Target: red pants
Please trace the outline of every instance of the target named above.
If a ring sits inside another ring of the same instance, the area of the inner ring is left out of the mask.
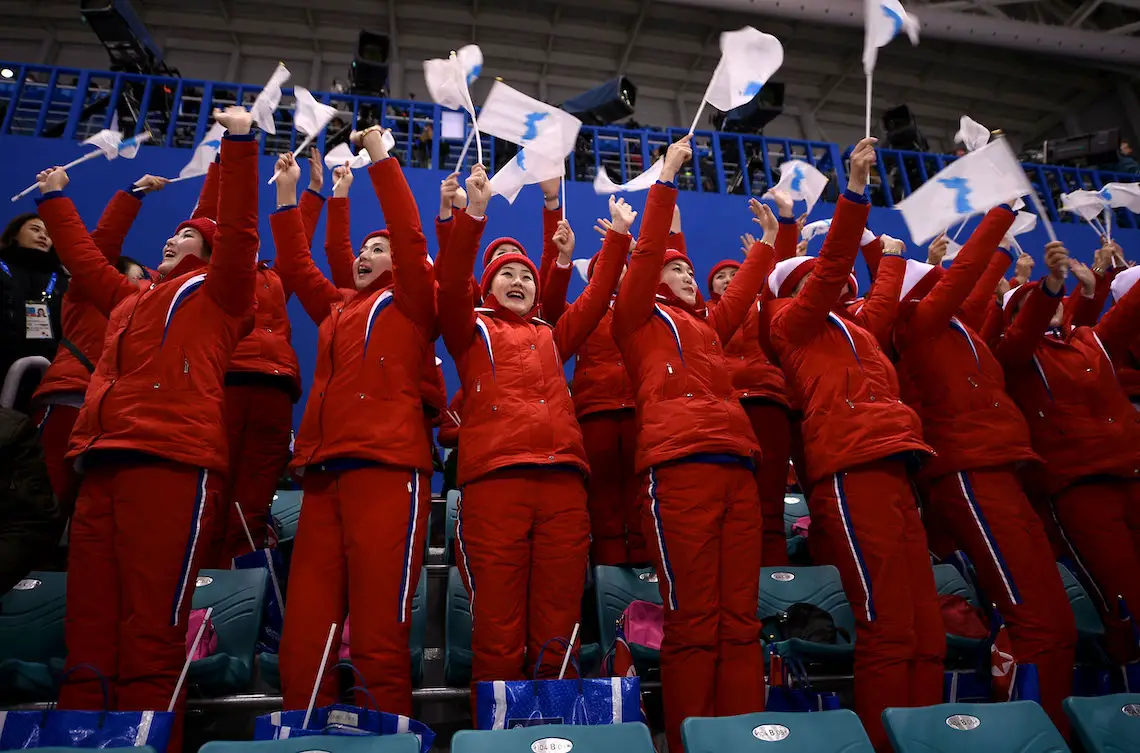
[[[98,668],[110,681],[112,710],[166,710],[186,657],[187,622],[203,543],[208,539],[218,497],[215,473],[175,463],[153,463],[95,466],[81,482],[71,529],[65,629],[68,650],[67,669],[86,663]],[[62,687],[59,708],[97,710],[105,708],[99,681],[82,669]],[[169,748],[176,752],[181,746],[181,713]],[[183,706],[185,685],[177,709]]]
[[[806,458],[803,444],[802,427],[801,423],[802,415],[798,413],[792,413],[789,417],[790,451],[790,456],[798,485],[805,497],[810,497],[811,491],[806,464]]]
[[[260,385],[225,386],[225,417],[227,428],[230,462],[223,503],[225,507],[217,542],[213,549],[214,566],[221,569],[230,569],[233,558],[251,552],[242,517],[256,548],[264,547],[268,533],[272,499],[282,474],[290,459],[289,447],[292,424],[292,401],[289,394],[275,387]]]
[[[616,565],[633,562],[645,562],[649,559],[641,529],[639,498],[639,481],[634,471],[637,429],[636,413],[632,410],[617,410],[590,414],[579,420],[591,473],[587,486],[587,502],[592,540],[590,552],[593,565]]]
[[[1052,511],[1062,537],[1078,569],[1077,574],[1090,590],[1090,595],[1106,622],[1108,647],[1114,661],[1122,663],[1136,659],[1136,642],[1130,625],[1119,620],[1118,597],[1123,598],[1134,620],[1140,625],[1140,483],[1123,479],[1102,479],[1079,482],[1052,496]]]
[[[346,615],[352,615],[352,660],[382,711],[408,716],[412,713],[410,650],[411,605],[421,571],[430,507],[430,476],[413,470],[386,466],[373,466],[349,470],[321,472],[309,468],[302,481],[304,500],[295,541],[286,600],[288,604],[281,643],[280,663],[285,709],[303,709],[307,705],[331,625],[337,625],[331,656],[317,699],[318,706],[333,703],[338,695],[333,667]],[[367,703],[362,694],[357,699],[358,706]]]
[[[788,410],[783,406],[772,402],[757,400],[744,400],[742,404],[748,416],[761,447],[761,462],[757,465],[754,475],[759,494],[763,533],[762,562],[763,567],[778,567],[788,565],[786,538],[784,523],[784,501],[786,493],[791,440]]]
[[[654,556],[665,613],[660,663],[666,732],[670,751],[683,751],[680,730],[682,721],[689,716],[729,716],[764,710],[763,668],[757,602],[762,540],[760,511],[754,477],[744,465],[683,462],[650,469],[646,479],[644,513],[645,536]]]
[[[1024,493],[1012,466],[972,470],[931,480],[927,493],[927,511],[950,533],[958,547],[969,556],[985,594],[996,605],[1009,630],[1014,656],[1019,663],[1035,663],[1039,674],[1042,706],[1064,735],[1069,725],[1061,703],[1071,693],[1076,641],[1075,621],[1044,528]]]
[[[877,751],[890,750],[880,715],[884,708],[933,705],[941,702],[945,636],[926,540],[903,462],[885,459],[841,472],[814,483],[810,500],[812,554],[817,564],[831,564],[838,569],[856,620],[855,677],[855,709]]]
[[[49,404],[40,409],[35,417],[39,430],[40,440],[52,488],[60,505],[61,511],[61,519],[65,520],[72,514],[79,485],[79,476],[75,470],[73,461],[66,459],[70,436],[79,412],[79,408],[62,404]]]
[[[570,639],[574,624],[581,621],[581,600],[586,577],[589,524],[584,481],[577,471],[520,467],[498,470],[464,486],[460,505],[455,547],[460,572],[471,599],[472,621],[473,681],[530,679],[541,649],[552,638]],[[543,678],[558,677],[565,648],[553,643],[546,647],[538,673]]]

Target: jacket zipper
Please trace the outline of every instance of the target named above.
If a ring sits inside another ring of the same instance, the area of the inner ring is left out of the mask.
[[[138,296],[125,324],[122,331],[116,341],[115,354],[115,376],[100,397],[97,410],[99,433],[88,442],[87,449],[102,437],[104,421],[102,411],[108,394],[121,377],[121,362],[122,342],[128,333],[133,322],[133,318],[144,297],[154,288],[152,288]]]

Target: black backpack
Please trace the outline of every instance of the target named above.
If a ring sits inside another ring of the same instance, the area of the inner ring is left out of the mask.
[[[789,606],[785,612],[762,619],[762,632],[765,642],[774,643],[795,638],[816,643],[835,645],[840,643],[839,638],[842,637],[844,643],[851,644],[850,634],[844,629],[836,625],[830,613],[814,605],[806,603],[796,603]]]

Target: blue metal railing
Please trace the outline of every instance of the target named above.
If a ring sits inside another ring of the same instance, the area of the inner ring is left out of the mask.
[[[236,103],[251,104],[262,87],[221,82],[0,62],[15,73],[11,80],[0,79],[0,134],[81,140],[115,123],[127,133],[151,132],[153,142],[167,147],[193,148],[208,129],[211,110]],[[832,178],[823,198],[832,201],[845,183],[846,153],[833,143],[698,130],[694,139],[694,159],[677,179],[680,189],[758,197],[778,182],[780,165],[787,159],[804,159]],[[431,103],[336,93],[314,93],[317,99],[341,111],[314,142],[321,151],[343,141],[359,118],[391,128],[396,141],[395,152],[406,165],[452,170],[472,125],[465,116],[463,138],[441,139],[443,107]],[[630,180],[654,161],[685,129],[637,129],[583,126],[576,147],[567,160],[567,179],[591,182],[602,168],[618,184]],[[952,160],[953,156],[883,149],[872,183],[872,198],[877,205],[892,207]],[[1049,214],[1056,220],[1060,193],[1078,188],[1097,188],[1111,181],[1136,181],[1140,176],[1028,163],[1024,167]],[[293,97],[289,89],[275,115],[276,134],[263,133],[261,144],[267,154],[296,148],[303,135],[293,130]],[[514,155],[516,146],[483,135],[484,161],[497,169]],[[1126,210],[1117,210],[1118,221],[1126,227],[1138,227],[1136,216]],[[476,159],[476,149],[470,148],[463,167],[469,167]]]

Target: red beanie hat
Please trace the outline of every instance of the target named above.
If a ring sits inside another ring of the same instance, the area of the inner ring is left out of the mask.
[[[212,219],[205,217],[200,217],[182,222],[176,229],[176,233],[187,227],[194,229],[201,235],[204,244],[207,250],[212,251],[217,231],[217,223]]]
[[[711,301],[719,297],[713,290],[713,282],[718,272],[724,269],[739,269],[741,265],[738,261],[727,259],[719,262],[713,267],[708,276],[707,281],[707,288],[709,295]]]
[[[541,283],[538,271],[531,259],[523,254],[515,253],[507,253],[491,261],[483,272],[481,283],[481,289],[484,302],[490,298],[490,290],[492,281],[502,267],[511,262],[524,264],[533,274],[536,284],[536,292],[535,305],[537,306]]]
[[[519,248],[522,255],[525,255],[526,251],[520,242],[513,238],[509,237],[500,237],[490,242],[483,254],[483,263],[484,267],[490,264],[494,251],[499,247],[506,244],[512,244]]]
[[[1002,305],[1005,325],[1008,327],[1014,317],[1014,313],[1019,305],[1029,294],[1033,290],[1039,286],[1039,282],[1030,282],[1013,288],[1005,294]]]
[[[367,235],[362,242],[361,247],[363,247],[370,240],[377,237],[381,237],[390,238],[390,232],[386,229],[381,229],[372,232]]]
[[[800,256],[783,260],[777,263],[770,274],[768,280],[768,286],[773,295],[777,297],[789,297],[802,279],[813,270],[816,263],[816,257],[806,256]]]
[[[662,268],[677,260],[683,261],[689,265],[692,270],[693,267],[692,262],[684,252],[674,249],[668,249],[665,254],[662,266]]]

